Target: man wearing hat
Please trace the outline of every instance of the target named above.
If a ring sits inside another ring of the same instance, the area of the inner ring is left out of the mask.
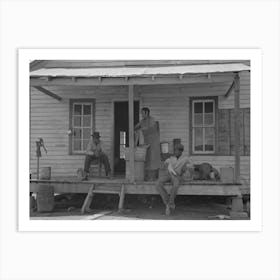
[[[95,132],[90,136],[92,136],[88,143],[84,165],[84,169],[85,175],[83,179],[83,180],[87,180],[88,178],[90,165],[93,160],[99,159],[102,165],[103,164],[105,168],[105,173],[107,177],[111,177],[111,170],[109,161],[108,157],[102,150],[99,132]]]
[[[156,187],[166,207],[166,211],[165,212],[168,217],[170,215],[171,211],[175,209],[175,200],[180,183],[181,177],[188,167],[193,167],[188,157],[182,155],[185,147],[181,144],[177,144],[174,149],[174,155],[168,158],[165,162],[165,166],[167,169],[164,175],[159,178],[156,184]],[[169,195],[163,185],[168,182],[172,182],[172,187]]]

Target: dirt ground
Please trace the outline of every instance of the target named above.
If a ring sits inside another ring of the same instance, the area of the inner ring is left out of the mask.
[[[228,218],[229,212],[229,208],[224,197],[191,196],[178,196],[176,199],[176,208],[174,212],[171,216],[165,216],[165,208],[161,201],[159,196],[151,195],[129,195],[125,197],[124,210],[121,212],[118,211],[118,196],[114,195],[105,195],[99,194],[95,195],[91,206],[92,212],[85,214],[81,214],[80,210],[82,206],[85,195],[75,195],[66,195],[56,196],[55,201],[55,207],[54,211],[47,213],[32,212],[29,217],[33,220],[110,220],[114,219],[123,220],[139,219],[144,220],[204,220],[224,218]],[[218,215],[220,217],[214,217]]]

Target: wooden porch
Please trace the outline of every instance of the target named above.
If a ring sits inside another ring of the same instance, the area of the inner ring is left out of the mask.
[[[38,193],[41,184],[51,186],[54,188],[54,192],[59,194],[66,193],[83,193],[87,194],[84,204],[81,210],[84,213],[89,210],[89,205],[90,205],[94,194],[98,193],[109,194],[115,194],[119,195],[119,203],[118,207],[120,211],[125,207],[124,202],[126,194],[141,194],[154,195],[158,194],[156,189],[155,182],[136,182],[132,183],[126,179],[115,178],[111,179],[101,178],[93,178],[86,181],[80,181],[76,178],[65,178],[61,177],[50,180],[40,180],[30,179],[30,192]],[[241,184],[224,183],[215,181],[187,181],[182,183],[178,191],[178,195],[193,195],[216,196],[224,196],[232,198],[232,211],[243,212],[242,193],[240,189]],[[171,184],[166,184],[165,187],[168,192],[170,192]]]

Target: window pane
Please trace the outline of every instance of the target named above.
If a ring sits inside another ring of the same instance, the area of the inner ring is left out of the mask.
[[[75,139],[74,144],[74,149],[75,151],[79,151],[82,150],[81,147],[81,141],[78,140],[77,142]]]
[[[213,125],[214,123],[214,114],[212,113],[205,113],[204,116],[204,125]]]
[[[214,128],[205,128],[205,151],[214,151],[215,132]]]
[[[194,150],[197,151],[203,151],[203,128],[194,128]]]
[[[120,134],[120,144],[125,145],[126,143],[126,132],[125,131],[121,131]]]
[[[91,129],[89,128],[84,128],[83,131],[83,139],[85,140],[89,140],[90,139]]]
[[[79,116],[74,116],[74,126],[77,127],[81,127],[81,117]]]
[[[203,124],[203,116],[202,112],[201,114],[196,113],[195,115],[194,113],[194,125],[197,126],[202,126]]]
[[[74,107],[74,115],[82,115],[82,105],[80,104],[75,104]]]
[[[205,113],[210,113],[214,111],[213,108],[213,104],[214,106],[213,102],[205,102]]]
[[[194,113],[202,113],[203,111],[203,103],[201,102],[197,103],[199,102],[195,102],[194,105]]]
[[[91,127],[91,116],[84,116],[83,119],[83,127]]]
[[[91,105],[84,105],[84,113],[83,111],[84,115],[91,115]]]
[[[83,150],[86,150],[87,149],[88,141],[90,140],[86,139],[88,140],[83,140]]]
[[[74,131],[74,139],[76,140],[81,139],[82,130],[77,128],[75,128]]]

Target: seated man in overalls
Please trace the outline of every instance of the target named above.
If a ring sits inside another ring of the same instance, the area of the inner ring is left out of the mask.
[[[111,178],[111,170],[109,161],[108,157],[102,150],[102,149],[99,132],[95,132],[90,136],[92,136],[88,143],[84,165],[84,171],[85,175],[83,179],[83,180],[87,180],[88,179],[89,171],[90,166],[92,161],[99,159],[100,163],[104,165],[106,177]]]
[[[156,184],[156,187],[166,207],[166,211],[165,212],[168,217],[170,215],[171,211],[175,209],[175,199],[182,179],[182,175],[186,170],[188,168],[192,168],[192,164],[188,158],[188,157],[182,155],[184,148],[183,144],[177,144],[174,149],[174,154],[165,161],[165,167],[167,168],[165,174],[159,178]],[[169,195],[163,185],[168,182],[172,182],[172,187]]]

